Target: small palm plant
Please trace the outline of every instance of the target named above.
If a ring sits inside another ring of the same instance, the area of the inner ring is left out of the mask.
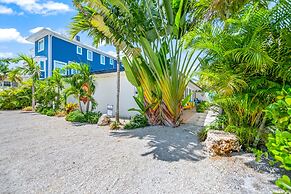
[[[81,101],[82,102],[86,105],[86,110],[84,111],[88,112],[91,103],[91,109],[93,109],[96,105],[93,95],[95,91],[94,79],[90,72],[90,66],[86,64],[70,63],[72,64],[67,65],[66,68],[75,70],[79,73],[73,75],[65,80],[69,85],[69,87],[65,89],[65,93],[67,97],[68,96],[72,95],[78,100],[80,111],[83,112]]]
[[[19,67],[19,71],[24,75],[29,75],[32,80],[32,87],[31,85],[32,93],[32,110],[35,111],[35,107],[36,103],[35,98],[35,85],[38,80],[39,80],[40,72],[40,67],[38,63],[33,59],[35,58],[22,54],[21,54],[16,58],[11,61],[15,63],[22,62],[23,62],[23,66]]]

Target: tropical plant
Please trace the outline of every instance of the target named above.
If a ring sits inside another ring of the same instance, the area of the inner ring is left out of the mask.
[[[23,54],[21,54],[16,58],[11,61],[15,63],[19,62],[23,62],[23,66],[19,68],[22,73],[22,74],[30,76],[30,77],[32,80],[32,84],[31,88],[32,94],[32,108],[34,112],[36,103],[35,98],[35,85],[36,83],[39,79],[40,71],[40,67],[36,61],[35,62],[34,58]]]
[[[225,18],[216,17],[216,19],[209,22],[205,22],[195,28],[184,37],[189,47],[202,50],[204,58],[200,58],[200,69],[199,76],[201,85],[210,92],[214,94],[214,102],[223,109],[223,113],[227,118],[225,129],[235,133],[240,136],[241,140],[245,147],[251,146],[254,147],[264,144],[269,132],[266,128],[268,124],[264,110],[276,98],[276,91],[284,87],[290,87],[291,78],[290,57],[288,57],[288,50],[290,50],[290,44],[287,37],[290,36],[290,21],[286,18],[290,12],[290,6],[285,6],[287,1],[280,1],[272,8],[268,9],[258,3],[252,3],[246,4]]]
[[[267,107],[266,112],[267,117],[271,119],[272,122],[275,127],[275,132],[269,135],[267,145],[268,151],[274,158],[274,163],[280,163],[280,167],[286,169],[284,170],[291,171],[291,87],[288,91],[284,90],[281,93],[277,98],[277,101]],[[291,185],[290,178],[286,175],[276,181],[276,183],[278,186],[286,191],[291,191]]]
[[[29,82],[24,82],[20,87],[16,88],[11,88],[1,91],[0,92],[0,110],[10,110],[21,109],[27,107],[31,105],[31,100],[32,96],[31,91],[31,83]]]
[[[91,112],[83,113],[79,110],[76,110],[71,112],[66,116],[66,120],[72,122],[88,123],[93,124],[97,124],[100,117],[101,117],[102,113],[98,112]]]
[[[62,90],[64,89],[63,76],[62,76],[60,71],[61,71],[60,69],[57,69],[53,70],[53,73],[51,77],[49,78],[53,86],[53,88],[55,88],[56,92],[57,96],[56,94],[55,103],[55,109],[59,109],[62,103]]]
[[[67,105],[66,103],[65,110],[67,114],[68,114],[73,111],[77,109],[78,107],[79,106],[75,103],[68,103]]]
[[[66,68],[75,70],[79,73],[73,75],[65,80],[69,85],[69,87],[65,89],[66,96],[68,96],[72,95],[78,100],[80,111],[83,112],[82,106],[81,102],[82,102],[86,105],[86,109],[85,112],[89,112],[90,104],[91,106],[91,111],[95,108],[97,104],[94,99],[93,95],[95,91],[95,87],[93,75],[90,74],[90,69],[89,65],[85,64],[72,63],[68,65],[67,64]]]
[[[116,66],[117,74],[117,89],[116,112],[115,117],[117,122],[119,122],[119,118],[120,84],[120,52],[122,48],[127,48],[127,45],[131,45],[128,41],[125,43],[123,34],[125,34],[125,31],[128,32],[128,29],[123,27],[118,24],[118,22],[122,16],[122,11],[128,11],[122,0],[118,3],[110,1],[103,1],[81,0],[74,0],[74,4],[78,11],[78,14],[73,18],[73,22],[71,24],[71,34],[73,38],[80,32],[88,32],[89,36],[93,37],[94,44],[97,46],[102,42],[106,42],[115,46],[117,55],[117,68]]]
[[[196,111],[202,113],[204,113],[209,106],[209,103],[205,102],[207,101],[203,101],[199,103],[198,103],[196,107]]]
[[[132,129],[146,127],[148,124],[147,118],[143,115],[137,114],[139,115],[134,115],[131,119],[124,127],[124,129]]]
[[[77,110],[76,110],[72,112],[71,112],[67,115],[65,119],[68,121],[73,122],[78,122],[82,123],[86,122],[86,120],[85,116],[81,111]]]

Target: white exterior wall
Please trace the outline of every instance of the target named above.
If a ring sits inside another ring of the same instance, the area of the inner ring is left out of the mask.
[[[113,113],[115,116],[116,106],[116,100],[117,80],[116,73],[106,73],[104,74],[100,74],[94,75],[95,81],[95,92],[94,97],[96,101],[98,104],[96,110],[101,112],[105,114],[106,112],[107,114],[107,105],[113,105]],[[137,106],[133,98],[135,94],[135,89],[133,85],[131,85],[129,81],[128,81],[124,72],[121,72],[120,81],[120,117],[124,118],[128,118],[138,113],[136,112],[128,111],[128,109],[133,108],[137,108]],[[71,96],[68,98],[68,102],[72,102],[77,103],[77,101]]]
[[[207,101],[207,98],[205,93],[201,91],[201,87],[200,89],[196,84],[194,84],[191,82],[190,81],[187,87],[189,89],[192,91],[193,91],[194,95],[193,93],[193,98],[198,98],[198,99],[203,101]]]

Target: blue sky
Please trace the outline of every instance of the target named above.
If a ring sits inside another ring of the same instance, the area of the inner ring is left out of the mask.
[[[68,29],[71,19],[76,13],[73,6],[71,1],[57,0],[0,0],[0,58],[7,57],[11,57],[15,56],[19,53],[29,54],[29,50],[34,47],[24,39],[32,33],[44,27],[49,28],[53,30],[63,34],[67,33]],[[81,42],[91,45],[92,43],[90,38],[85,35],[87,34],[81,34]],[[111,46],[100,46],[99,49],[113,54],[115,49]]]

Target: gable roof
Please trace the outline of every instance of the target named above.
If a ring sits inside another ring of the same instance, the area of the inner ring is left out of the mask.
[[[92,46],[90,46],[86,44],[84,44],[79,41],[71,39],[59,33],[47,28],[44,28],[39,31],[35,33],[34,33],[25,39],[33,43],[44,37],[48,35],[51,35],[58,38],[76,45],[87,49],[95,52],[114,59],[116,60],[116,57],[98,49]]]

